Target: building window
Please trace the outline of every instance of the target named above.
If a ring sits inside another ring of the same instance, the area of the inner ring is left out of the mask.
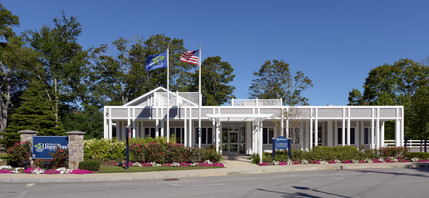
[[[156,128],[144,128],[144,132],[145,136],[143,137],[150,137],[155,138],[156,136],[156,132],[155,134]]]
[[[352,128],[350,130],[350,144],[355,144],[355,130],[356,129]],[[342,128],[338,128],[338,142],[336,143],[341,144],[342,144]],[[346,128],[345,136],[345,140],[347,143],[347,130]]]
[[[364,144],[370,144],[370,132],[369,128],[364,128]]]
[[[272,144],[273,140],[272,140],[274,136],[274,128],[263,128],[263,144]]]
[[[184,128],[170,128],[170,136],[171,138],[174,134],[175,140],[176,138],[176,143],[184,144]]]
[[[202,127],[201,130],[201,144],[213,144],[213,130],[210,126],[210,128],[206,128]],[[198,128],[195,128],[195,144],[197,144],[198,145],[199,143]]]

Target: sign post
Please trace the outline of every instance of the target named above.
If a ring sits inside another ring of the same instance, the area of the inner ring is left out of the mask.
[[[129,131],[129,126],[127,126],[126,129],[126,168],[128,171],[129,167],[129,135],[130,137],[129,133],[130,129]]]
[[[290,139],[287,138],[283,136],[278,136],[277,138],[273,138],[273,147],[272,156],[274,160],[275,154],[275,150],[278,149],[287,149],[288,151],[289,159],[291,159],[291,148]]]

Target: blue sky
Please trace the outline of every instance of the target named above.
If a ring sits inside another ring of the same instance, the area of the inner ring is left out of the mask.
[[[249,93],[248,89],[255,73],[266,60],[281,59],[290,64],[292,71],[302,70],[313,82],[314,86],[303,93],[309,100],[310,105],[346,105],[349,91],[355,88],[361,89],[369,70],[385,63],[391,64],[401,58],[409,58],[420,61],[429,55],[429,0],[409,0],[405,1],[389,0],[366,1],[336,0],[256,1],[192,1],[176,1],[172,0],[152,1],[124,0],[120,1],[102,0],[44,0],[40,1],[28,0],[2,0],[2,4],[20,18],[21,25],[15,31],[36,30],[43,25],[52,25],[53,18],[60,17],[63,9],[67,16],[76,16],[84,29],[78,41],[86,48],[112,42],[120,37],[132,39],[139,35],[146,38],[154,34],[162,33],[169,37],[183,39],[187,49],[192,50],[202,44],[202,57],[221,56],[223,61],[228,61],[234,69],[235,79],[232,84],[236,87],[234,94],[237,98],[248,98]]]

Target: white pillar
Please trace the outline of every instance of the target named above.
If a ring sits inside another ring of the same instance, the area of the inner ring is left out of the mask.
[[[384,146],[385,128],[385,122],[383,121],[381,121],[381,127],[380,131],[381,129],[380,134],[381,134],[380,137],[380,143],[381,147],[386,147]]]
[[[347,136],[346,134],[347,140],[347,145],[350,146],[351,142],[351,125],[350,118],[347,118]]]
[[[317,146],[318,146],[318,137],[319,139],[318,132],[318,120],[316,117],[315,122],[315,126],[314,133],[315,139],[314,137],[315,141],[314,139],[315,142],[314,145]]]
[[[355,130],[355,144],[359,149],[360,144],[361,146],[361,141],[359,137],[360,137],[360,127],[359,123],[360,123],[359,121],[355,121],[355,127],[356,125]]]
[[[300,138],[299,137],[300,141],[300,146],[301,148],[299,149],[304,150],[304,122],[300,121],[300,128],[299,132]]]
[[[401,122],[400,134],[401,140],[400,142],[402,143],[399,145],[404,147],[405,145],[404,138],[405,140],[404,127],[404,109],[402,106],[401,111],[402,112],[401,115],[402,115],[400,120]]]
[[[400,130],[399,130],[400,128],[399,119],[396,119],[395,122],[395,146],[398,147],[401,145],[400,138]]]
[[[313,119],[310,119],[310,126],[309,137],[310,135],[309,140],[310,145],[309,143],[309,149],[312,150],[313,148]]]
[[[118,140],[120,140],[119,135],[120,133],[121,121],[116,121],[116,124],[115,135]]]
[[[360,138],[361,142],[360,140],[361,145],[365,145],[365,134],[364,121],[360,121],[360,133],[361,131],[360,136]]]
[[[374,118],[372,118],[371,121],[371,149],[374,149]]]
[[[108,132],[109,130],[108,135],[108,139],[112,139],[113,137],[113,133],[112,126],[113,128],[112,119],[109,119],[108,122]]]
[[[107,119],[108,119],[106,115],[109,113],[105,112],[108,110],[105,108],[104,107],[103,116],[103,137],[104,139],[108,139],[109,128]]]
[[[281,129],[281,133],[280,136],[283,136],[288,137],[283,133],[285,133],[284,124],[284,110],[285,109],[281,108],[281,127],[280,125]],[[287,127],[286,131],[286,135],[288,132],[288,124],[286,124],[286,129]]]
[[[345,129],[345,120],[343,117],[342,124],[342,146],[345,146],[345,134],[346,136]]]
[[[332,131],[334,131],[333,136],[334,134],[334,142],[333,146],[338,146],[338,132],[337,121],[334,121],[334,127],[333,125],[334,130]]]
[[[156,124],[155,131],[156,129],[155,134],[156,139],[159,135],[159,120],[157,117],[156,122]]]
[[[286,138],[290,138],[291,136],[290,137],[290,132],[289,128],[290,128],[289,124],[289,120],[287,118],[286,123],[286,131],[285,136]],[[282,132],[283,134],[283,131]]]
[[[333,145],[333,134],[334,136],[333,129],[333,121],[328,121],[327,124],[327,146],[332,147]]]
[[[216,152],[219,152],[219,141],[220,137],[219,139],[220,127],[220,121],[218,120],[216,121],[215,122],[215,142]]]
[[[136,122],[134,118],[132,121],[132,138],[136,138],[136,127],[135,122]]]
[[[187,136],[188,138],[187,132],[188,134],[187,120],[186,111],[187,113],[187,108],[183,108],[184,112],[184,129],[183,136],[185,137],[182,137],[184,141],[184,146],[187,147],[188,147],[188,143]]]
[[[262,120],[259,120],[258,127],[259,127],[258,132],[259,130],[259,136],[258,140],[259,144],[257,145],[259,145],[259,149],[260,163],[262,163],[263,147],[263,124]]]

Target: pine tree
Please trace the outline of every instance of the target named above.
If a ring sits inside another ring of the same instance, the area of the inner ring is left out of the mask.
[[[6,128],[6,132],[4,134],[4,138],[1,142],[4,148],[8,148],[16,142],[20,142],[18,131],[25,130],[33,130],[38,131],[37,135],[42,136],[47,136],[64,135],[64,131],[60,125],[55,120],[55,112],[52,108],[52,106],[49,101],[48,101],[44,92],[43,85],[40,81],[32,80],[29,85],[28,89],[25,90],[21,97],[22,105],[11,115],[10,120],[10,125]]]

